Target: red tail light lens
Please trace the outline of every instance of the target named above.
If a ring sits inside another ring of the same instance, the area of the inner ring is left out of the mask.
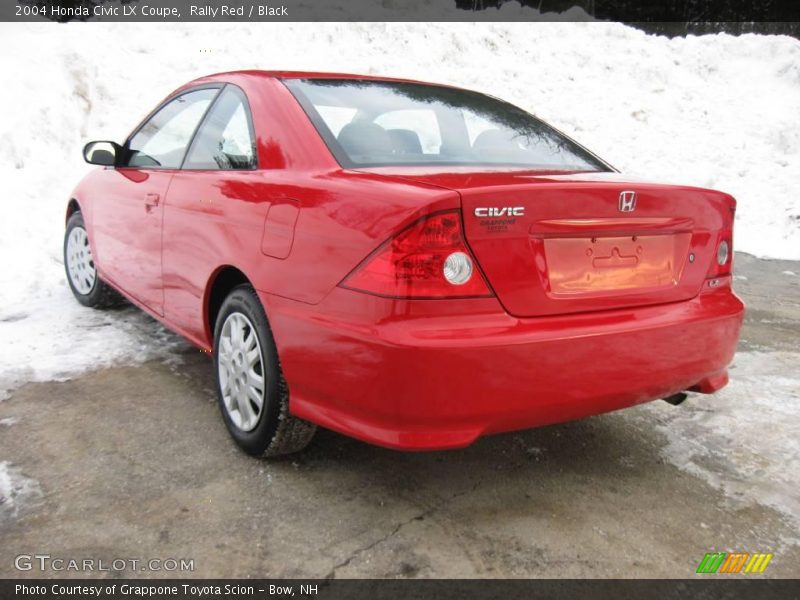
[[[492,295],[464,240],[459,212],[453,211],[433,215],[412,225],[382,245],[342,282],[342,287],[388,297],[407,298],[487,297]]]

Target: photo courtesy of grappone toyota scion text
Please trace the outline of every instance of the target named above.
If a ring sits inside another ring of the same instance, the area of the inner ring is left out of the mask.
[[[180,87],[145,118],[124,143],[90,142],[83,151],[87,162],[97,165],[74,190],[67,207],[64,255],[68,284],[81,304],[101,308],[126,298],[204,350],[212,351],[221,413],[235,442],[252,455],[279,455],[306,447],[318,425],[391,449],[426,450],[463,447],[485,434],[530,428],[598,414],[661,398],[678,404],[688,391],[711,393],[725,386],[743,318],[743,305],[731,289],[735,199],[717,190],[630,181],[589,151],[530,114],[496,98],[453,87],[377,77],[315,73],[244,71],[207,76]]]

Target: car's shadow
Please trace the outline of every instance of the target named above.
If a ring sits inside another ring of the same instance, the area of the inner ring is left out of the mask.
[[[357,514],[373,523],[381,514],[390,523],[401,514],[436,515],[442,521],[471,520],[472,511],[504,523],[545,514],[591,511],[591,501],[603,498],[604,511],[635,510],[635,495],[644,493],[648,497],[668,494],[678,469],[664,461],[660,452],[666,442],[657,429],[658,414],[639,408],[536,429],[486,436],[467,448],[429,452],[403,452],[378,447],[320,428],[307,450],[279,458],[257,459],[240,452],[228,435],[216,406],[209,402],[209,392],[216,388],[210,358],[196,351],[186,351],[181,366],[171,369],[198,397],[206,427],[214,431],[215,445],[226,449],[218,464],[224,463],[234,477],[262,478],[264,507],[270,504],[269,495],[277,491],[273,482],[281,481],[281,495],[297,489],[317,497],[306,506],[323,516],[344,502]],[[664,404],[663,411],[677,410]]]
[[[272,458],[268,462],[278,468],[289,465],[296,470],[299,466],[308,471],[333,468],[356,471],[369,478],[374,485],[383,481],[390,490],[399,485],[407,490],[411,474],[419,485],[429,483],[440,489],[456,471],[462,479],[496,478],[501,473],[506,477],[566,472],[595,479],[606,477],[615,480],[634,469],[639,462],[646,461],[651,465],[661,463],[659,451],[663,444],[660,434],[646,424],[655,425],[655,419],[632,419],[627,417],[640,408],[539,428],[482,437],[469,447],[444,451],[412,452],[391,450],[375,446],[320,428],[310,446],[302,452],[284,457]],[[172,370],[191,385],[207,392],[216,388],[210,358],[189,348],[184,357],[183,365]],[[675,410],[664,404],[664,410]]]

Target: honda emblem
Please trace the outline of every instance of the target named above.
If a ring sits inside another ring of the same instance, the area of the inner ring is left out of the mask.
[[[636,209],[637,193],[634,191],[622,191],[619,196],[619,203],[618,208],[620,212],[632,212]]]

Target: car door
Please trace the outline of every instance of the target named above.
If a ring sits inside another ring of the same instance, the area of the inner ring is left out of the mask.
[[[98,264],[104,277],[157,314],[163,315],[162,244],[163,206],[173,175],[180,168],[193,135],[219,90],[218,86],[186,91],[164,103],[138,128],[125,144],[116,168],[107,172],[113,180],[103,187],[105,196],[94,203],[93,235]]]
[[[257,171],[258,161],[255,136],[247,97],[238,86],[228,84],[209,110],[196,134],[180,171],[174,175],[165,205],[164,226],[163,266],[165,299],[165,318],[185,335],[194,340],[205,338],[203,301],[206,287],[216,268],[225,264],[245,270],[254,262],[262,262],[260,251],[265,216],[274,193],[264,173]]]

